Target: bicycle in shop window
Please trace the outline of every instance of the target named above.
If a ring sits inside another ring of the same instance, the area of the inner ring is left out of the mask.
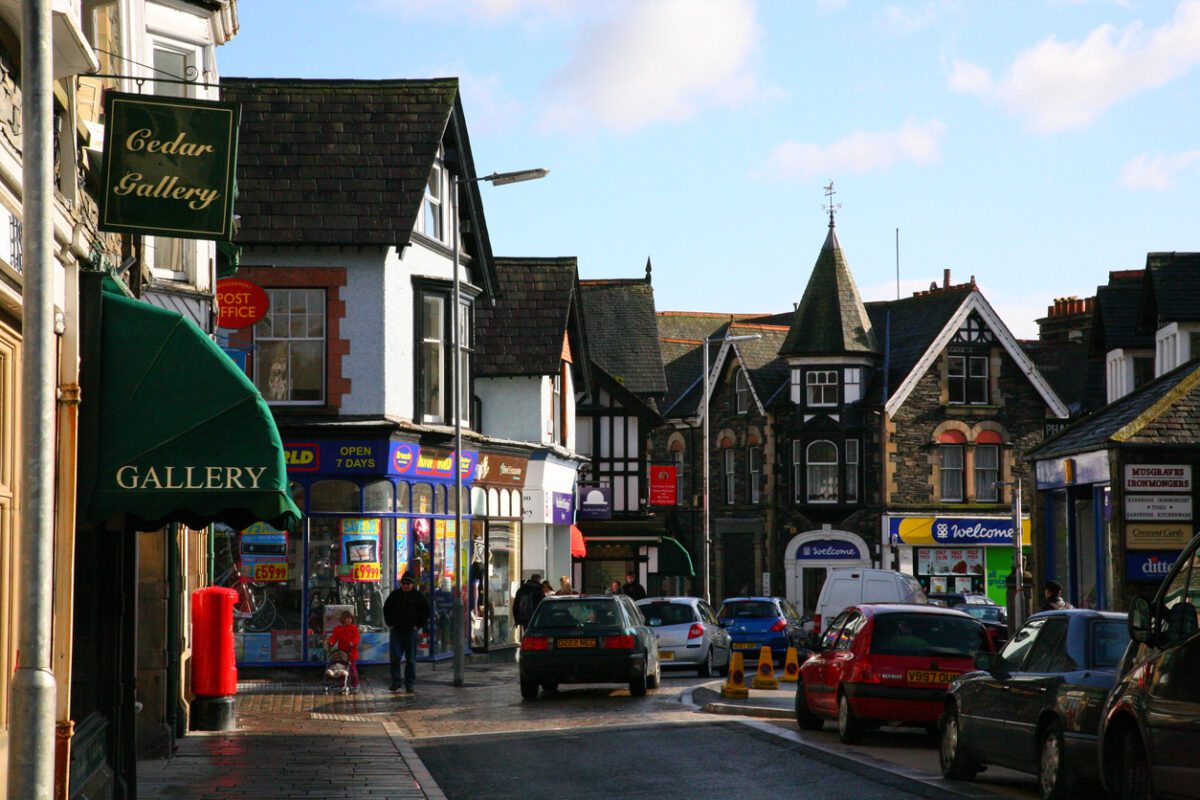
[[[342,580],[337,576],[339,544],[330,544],[327,551],[312,560],[310,564],[309,585],[311,589],[309,605],[309,628],[315,631],[322,631],[324,622],[324,608],[329,605],[340,605],[353,607],[358,626],[366,630],[382,630],[384,626],[383,613],[384,598],[379,582],[361,582]]]
[[[238,600],[234,607],[235,626],[240,624],[242,630],[250,632],[264,632],[272,629],[278,614],[274,601],[268,596],[267,584],[255,581],[242,574],[240,560],[233,553],[230,536],[225,536],[224,556],[228,563],[228,567],[214,578],[213,585],[234,589],[238,596]]]

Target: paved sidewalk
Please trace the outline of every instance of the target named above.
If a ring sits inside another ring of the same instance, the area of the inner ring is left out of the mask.
[[[394,798],[398,800],[444,800],[444,796],[402,735],[396,720],[403,719],[405,706],[415,704],[415,697],[387,692],[386,669],[381,672],[364,671],[360,693],[347,696],[324,693],[319,669],[240,681],[237,702],[238,730],[230,732],[194,732],[179,741],[175,758],[138,763],[139,797],[155,800],[224,800],[228,798],[273,798],[280,800],[327,798]],[[431,665],[419,665],[418,692],[434,674]],[[438,678],[449,670],[439,667]]]

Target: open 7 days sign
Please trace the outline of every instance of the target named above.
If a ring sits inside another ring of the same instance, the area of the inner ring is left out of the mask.
[[[197,239],[228,240],[232,237],[233,195],[239,112],[237,104],[111,92],[106,94],[105,148],[99,226],[101,230]]]

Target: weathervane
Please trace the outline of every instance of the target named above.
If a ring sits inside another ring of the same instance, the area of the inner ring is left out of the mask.
[[[824,186],[825,194],[828,199],[828,203],[822,207],[829,213],[829,228],[835,227],[835,214],[841,207],[841,203],[835,204],[832,201],[835,194],[834,186],[832,178],[828,185]]]

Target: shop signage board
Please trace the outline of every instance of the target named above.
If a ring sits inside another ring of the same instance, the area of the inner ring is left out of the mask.
[[[1013,526],[1011,517],[905,517],[889,516],[888,521],[889,538],[892,544],[923,545],[960,545],[967,546],[990,545],[1013,545]],[[1030,544],[1031,526],[1029,517],[1022,517],[1022,544]]]
[[[1189,543],[1193,535],[1191,523],[1139,523],[1127,522],[1125,526],[1125,542],[1127,550],[1181,550]]]
[[[1124,499],[1126,520],[1137,521],[1191,521],[1193,514],[1193,504],[1191,495],[1149,495],[1127,494]]]
[[[677,479],[677,467],[673,465],[650,465],[649,470],[650,475],[649,490],[649,504],[653,506],[672,506],[676,505]]]
[[[558,525],[569,525],[573,523],[574,519],[574,495],[569,493],[552,492],[552,502],[551,515],[552,523]]]
[[[540,524],[569,525],[574,522],[574,494],[537,489],[527,489],[522,492],[522,517],[525,522]]]
[[[984,575],[984,552],[982,548],[975,548],[919,548],[917,556],[917,575]]]
[[[232,238],[239,105],[233,103],[110,92],[105,95],[105,145],[98,227],[102,230],[157,236],[228,241]]]
[[[1153,551],[1139,551],[1127,552],[1125,557],[1126,573],[1126,580],[1133,582],[1161,582],[1167,575],[1180,554],[1180,551],[1168,551],[1157,550]]]
[[[269,299],[265,289],[246,280],[235,278],[225,278],[217,281],[216,296],[219,314],[217,326],[226,329],[237,329],[254,325],[266,315],[269,308]]]
[[[796,556],[797,561],[855,560],[862,560],[863,556],[856,545],[845,541],[829,539],[817,539],[802,543],[798,548]]]
[[[612,517],[612,488],[608,486],[580,486],[578,490],[579,499],[578,504],[578,519],[583,521],[590,520],[606,520]]]
[[[528,463],[528,459],[519,457],[492,453],[484,453],[479,456],[475,471],[475,482],[493,485],[516,487],[523,487]]]
[[[392,475],[442,482],[453,480],[453,457],[451,451],[424,448],[414,443],[380,440],[336,440],[292,441],[284,442],[284,455],[289,473],[317,473],[329,475]],[[464,450],[460,463],[463,485],[469,485],[474,481],[478,452]]]
[[[1125,491],[1130,492],[1192,492],[1192,473],[1190,465],[1170,464],[1125,464]]]

